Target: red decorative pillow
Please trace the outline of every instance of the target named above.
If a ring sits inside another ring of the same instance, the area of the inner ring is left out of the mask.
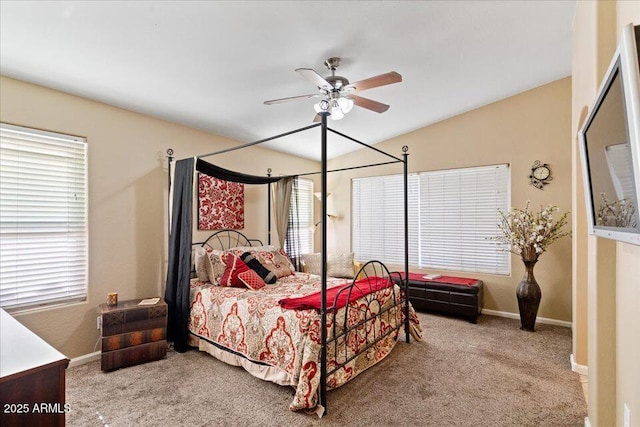
[[[238,277],[239,274],[248,271],[252,271],[238,256],[234,255],[229,255],[226,260],[226,267],[225,271],[220,280],[220,286],[229,287],[245,287],[245,285]]]
[[[240,282],[241,282],[248,288],[252,290],[258,290],[266,286],[265,282],[255,270],[249,269],[248,271],[242,272],[237,275]]]

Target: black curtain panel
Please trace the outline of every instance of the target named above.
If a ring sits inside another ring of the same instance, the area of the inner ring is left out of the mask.
[[[236,172],[217,166],[198,158],[196,166],[198,171],[210,176],[227,181],[248,184],[265,184],[272,183],[284,178],[283,176],[270,177],[266,176],[257,176]]]
[[[301,255],[299,225],[299,196],[298,177],[296,176],[293,180],[291,195],[289,216],[288,221],[288,225],[285,240],[285,249],[295,267],[296,271],[301,271],[302,269],[300,257]]]
[[[179,352],[185,352],[187,348],[189,309],[192,231],[193,188],[194,158],[176,161],[173,194],[173,205],[171,223],[171,231],[169,239],[168,270],[165,294],[165,300],[168,306],[168,323],[167,330],[168,340],[174,342],[174,349]]]

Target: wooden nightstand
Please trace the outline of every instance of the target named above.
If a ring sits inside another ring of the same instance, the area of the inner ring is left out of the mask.
[[[105,303],[99,306],[98,311],[101,316],[101,341],[102,347],[101,368],[104,372],[161,359],[166,356],[167,346],[166,336],[167,316],[167,305],[162,299],[154,305],[139,305],[141,299],[120,302],[114,306],[109,306]]]

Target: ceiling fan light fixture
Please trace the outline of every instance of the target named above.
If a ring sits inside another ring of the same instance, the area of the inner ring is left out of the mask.
[[[325,99],[324,99],[319,102],[315,104],[314,105],[314,110],[318,113],[327,111],[329,108],[329,102]]]
[[[330,114],[331,112],[331,118],[334,120],[339,120],[343,118],[344,117],[344,113],[342,110],[338,101],[334,99],[334,100],[331,101],[331,109]]]
[[[351,99],[344,97],[342,97],[338,99],[338,103],[343,113],[345,114],[349,113],[352,109],[354,105],[354,101]]]

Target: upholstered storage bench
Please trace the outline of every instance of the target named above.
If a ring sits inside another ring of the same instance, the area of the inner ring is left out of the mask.
[[[483,284],[482,280],[443,276],[434,280],[423,279],[423,274],[409,273],[409,298],[414,308],[418,310],[465,317],[472,323],[477,323],[477,317],[482,313],[483,289]]]

